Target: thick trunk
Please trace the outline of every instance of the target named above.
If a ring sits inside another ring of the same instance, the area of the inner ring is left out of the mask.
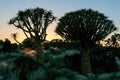
[[[41,64],[43,61],[43,52],[41,42],[37,40],[35,43],[36,55],[36,61]]]
[[[42,56],[43,52],[40,44],[36,49],[37,53],[37,61],[38,63],[42,63],[43,61],[43,54]]]
[[[82,49],[81,52],[82,52],[81,57],[81,69],[83,74],[92,73],[91,63],[90,58],[90,49]]]

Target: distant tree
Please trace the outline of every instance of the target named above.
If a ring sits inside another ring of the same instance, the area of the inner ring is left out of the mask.
[[[0,40],[0,51],[1,51],[3,44],[3,40]]]
[[[106,46],[115,47],[119,47],[120,45],[119,44],[120,38],[120,34],[114,33],[111,37],[106,40],[105,39],[106,45]]]
[[[35,44],[37,52],[37,58],[39,62],[42,58],[41,59],[42,55],[42,50],[40,45],[46,38],[46,30],[50,23],[51,24],[55,19],[55,18],[52,13],[51,11],[48,11],[44,9],[40,8],[36,7],[38,8],[32,9],[27,9],[24,11],[19,11],[16,17],[15,17],[11,19],[10,18],[9,24],[12,24],[16,27],[22,30],[28,39],[28,37],[35,39],[33,40],[35,40]]]
[[[81,54],[81,69],[83,73],[90,73],[92,72],[90,60],[90,54],[92,49],[96,44],[99,41],[103,39],[112,32],[116,30],[117,28],[114,26],[113,21],[108,19],[104,14],[100,13],[97,11],[95,11],[91,9],[82,9],[80,10],[79,10],[67,13],[62,17],[60,19],[57,27],[56,28],[55,32],[61,36],[63,38],[67,40],[75,41],[79,42]]]
[[[3,40],[0,40],[0,45],[4,44],[3,43]]]
[[[5,52],[11,52],[11,41],[9,39],[5,39],[5,40],[2,47],[2,51]]]

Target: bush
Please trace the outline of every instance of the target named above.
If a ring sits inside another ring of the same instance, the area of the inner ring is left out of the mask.
[[[111,48],[105,47],[96,47],[96,49],[95,47],[91,56],[91,61],[93,72],[96,73],[110,72],[114,72],[118,70],[118,66],[117,66],[115,58],[116,56],[112,50],[111,52]]]
[[[19,76],[20,80],[26,80],[27,77],[26,74],[36,69],[37,65],[37,63],[31,58],[27,56],[22,56],[18,57],[17,59],[15,59],[13,64],[14,64],[13,72],[15,69],[15,71],[19,71]]]
[[[30,73],[27,74],[27,80],[46,80],[47,76],[46,77],[45,70],[44,69],[40,67],[39,69],[35,70]]]

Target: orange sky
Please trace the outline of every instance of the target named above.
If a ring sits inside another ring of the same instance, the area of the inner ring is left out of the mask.
[[[55,28],[57,24],[58,23],[54,22],[48,26],[47,30],[47,34],[48,34],[46,38],[46,40],[51,41],[49,40],[56,39],[61,39],[61,37],[54,32]],[[11,30],[13,30],[13,33],[16,33],[17,31],[18,35],[18,39],[17,37],[18,41],[22,42],[26,37],[23,33],[21,29],[15,29],[17,27],[11,26],[12,27]],[[15,42],[14,39],[12,39],[10,35],[11,33],[7,36],[10,36],[8,38],[13,42]],[[14,29],[12,29],[13,27]]]

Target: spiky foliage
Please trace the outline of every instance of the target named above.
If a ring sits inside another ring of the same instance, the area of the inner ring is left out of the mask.
[[[108,19],[104,14],[100,13],[97,11],[95,11],[91,9],[81,9],[83,10],[79,10],[72,12],[66,13],[59,21],[58,25],[55,30],[57,34],[58,34],[62,37],[68,40],[71,40],[80,41],[80,43],[82,46],[82,47],[86,45],[90,45],[90,46],[95,44],[98,41],[106,37],[107,35],[116,30],[116,28],[113,23],[113,21]]]
[[[9,24],[12,24],[16,27],[22,30],[23,30],[23,31],[28,38],[28,33],[31,38],[38,38],[40,40],[44,40],[46,36],[46,30],[49,24],[51,24],[55,18],[54,16],[53,16],[51,11],[48,11],[44,9],[40,8],[37,8],[33,9],[27,9],[24,11],[19,11],[16,17],[15,17],[11,19],[10,18]]]
[[[34,71],[27,75],[28,80],[46,80],[45,70],[43,68],[39,68],[39,69]]]

